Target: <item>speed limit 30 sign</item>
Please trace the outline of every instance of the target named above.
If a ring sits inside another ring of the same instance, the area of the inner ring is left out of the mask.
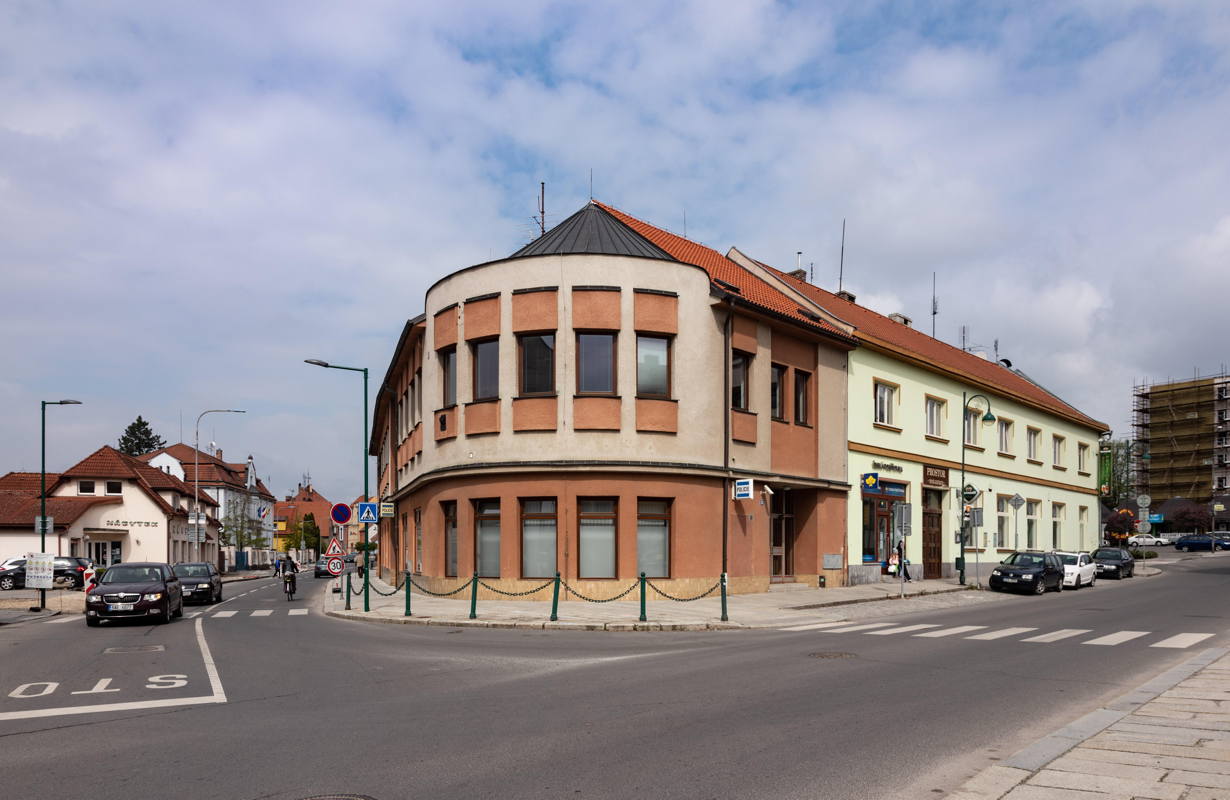
[[[344,560],[341,558],[329,558],[326,563],[326,567],[330,574],[334,576],[340,575],[344,569]]]

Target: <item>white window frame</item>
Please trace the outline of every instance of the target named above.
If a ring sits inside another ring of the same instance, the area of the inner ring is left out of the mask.
[[[943,425],[947,402],[937,397],[927,396],[925,402],[926,434],[938,438],[944,438]]]
[[[963,424],[963,444],[978,447],[979,443],[982,413],[976,409],[966,408]]]
[[[1013,452],[1012,448],[1014,429],[1014,422],[1010,419],[1000,418],[997,423],[998,452],[1008,454]]]
[[[1077,469],[1081,472],[1088,472],[1089,468],[1088,462],[1090,448],[1088,444],[1082,443],[1078,443],[1078,448],[1077,452],[1078,458]]]
[[[1036,461],[1040,461],[1039,454],[1039,449],[1042,430],[1031,427],[1027,429],[1027,458]]]
[[[1053,466],[1064,466],[1065,448],[1066,442],[1065,437],[1053,433],[1052,440],[1052,450]]]
[[[874,385],[874,419],[877,424],[895,427],[895,416],[894,407],[897,401],[898,386],[883,381],[875,380]]]

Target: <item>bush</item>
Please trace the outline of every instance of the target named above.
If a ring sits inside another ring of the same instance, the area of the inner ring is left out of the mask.
[[[1134,549],[1130,552],[1136,560],[1145,560],[1155,558],[1159,555],[1156,551],[1149,550],[1147,551],[1139,549]]]

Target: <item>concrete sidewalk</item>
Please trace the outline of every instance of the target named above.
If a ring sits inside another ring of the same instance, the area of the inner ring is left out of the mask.
[[[1103,800],[1157,797],[1162,800],[1227,800],[1230,796],[1230,648],[1212,648],[979,773],[947,797],[958,800]]]

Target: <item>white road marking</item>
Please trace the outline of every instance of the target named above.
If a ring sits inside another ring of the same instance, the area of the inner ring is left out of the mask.
[[[966,637],[966,639],[977,640],[993,640],[1035,631],[1038,628],[1030,627],[1012,627],[1003,629]]]
[[[848,625],[850,621],[843,621],[839,622],[826,622],[809,624],[783,628],[779,630],[793,632],[814,630],[831,627]]]
[[[255,617],[264,617],[272,615],[273,611],[268,609],[263,610],[258,610],[252,611],[250,616]]]
[[[866,623],[864,624],[850,625],[843,627],[827,629],[821,632],[853,632],[873,629],[887,627],[894,625],[896,623]]]
[[[1088,645],[1095,645],[1112,646],[1137,638],[1147,635],[1151,632],[1145,631],[1121,631],[1116,633],[1104,636],[1087,641],[1082,643]]]
[[[225,611],[217,612],[211,615],[214,618],[228,618],[233,616],[239,613],[235,610],[229,610]]]
[[[216,667],[204,636],[202,620],[196,619],[196,636],[213,693],[206,696],[137,701],[69,707],[28,710],[24,711],[0,712],[0,721],[93,713],[150,709],[194,705],[223,703],[227,701]]]
[[[879,635],[883,636],[916,631],[940,627],[938,624],[917,624],[883,630],[868,631],[866,635]]]
[[[290,615],[305,615],[309,614],[309,609],[292,609],[287,613]]]
[[[191,612],[187,612],[184,614],[185,618],[191,619],[201,615],[204,612],[198,611]]]
[[[913,634],[917,637],[928,638],[936,638],[962,634],[987,628],[986,626],[975,625],[971,626],[961,626],[923,633]]]
[[[62,616],[46,621],[45,624],[60,624],[75,621],[77,618],[77,616],[66,616],[60,615]]]
[[[1090,629],[1062,629],[1050,633],[1024,639],[1021,641],[1048,643],[1091,632]]]
[[[1151,647],[1160,648],[1168,648],[1181,649],[1189,647],[1213,636],[1214,634],[1186,633],[1176,635],[1157,643],[1150,645]]]

